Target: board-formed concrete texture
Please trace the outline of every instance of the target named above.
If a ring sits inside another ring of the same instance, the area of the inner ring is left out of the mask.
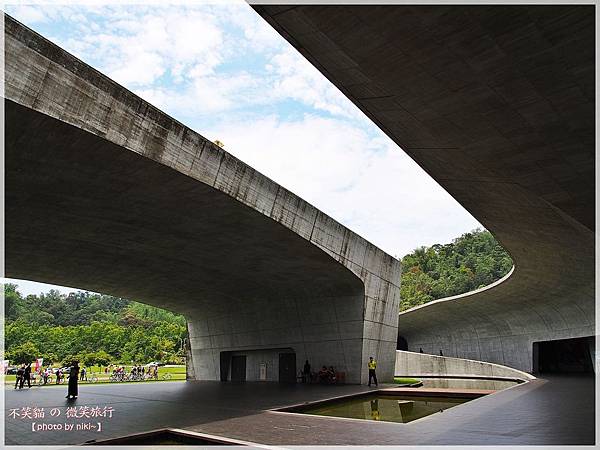
[[[137,300],[184,314],[188,321],[190,349],[188,377],[198,379],[220,379],[220,353],[254,351],[248,361],[260,364],[256,351],[262,349],[270,362],[278,349],[295,351],[298,371],[308,358],[314,368],[325,364],[345,373],[349,383],[367,382],[367,357],[378,357],[381,379],[391,380],[394,371],[399,295],[400,263],[325,214],[10,17],[5,15],[6,247],[6,276],[81,288]],[[279,378],[273,362],[267,366],[267,379]],[[257,368],[246,366],[251,380]]]
[[[535,377],[525,372],[521,371],[505,366],[488,362],[428,354],[416,352],[402,351],[396,351],[396,357],[395,376],[404,377],[460,377],[503,378],[516,379],[526,381],[535,379]]]
[[[511,277],[492,289],[404,312],[399,317],[399,334],[408,341],[408,350],[438,354],[494,362],[527,371],[532,371],[532,342],[594,335],[595,114],[595,28],[594,5],[463,6],[399,5],[377,6],[255,5],[254,9],[334,84],[497,238],[512,257],[516,268]]]

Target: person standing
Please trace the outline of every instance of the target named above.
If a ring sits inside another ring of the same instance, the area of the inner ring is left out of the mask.
[[[67,399],[71,398],[76,399],[78,395],[78,381],[79,369],[78,362],[74,361],[71,366],[70,369],[68,384],[68,393],[66,397]]]
[[[376,360],[372,357],[370,357],[368,364],[369,377],[368,386],[371,386],[371,381],[373,380],[376,386],[378,386],[378,383],[376,375],[376,368],[377,364]]]
[[[22,380],[23,380],[25,364],[21,364],[18,368],[16,374],[15,390],[17,387],[22,388],[23,384]]]
[[[28,386],[28,388],[31,388],[31,363],[28,363],[25,367],[24,369],[23,378],[21,379],[20,388],[22,388],[24,384],[25,380],[27,382]]]
[[[308,360],[306,360],[303,369],[303,382],[306,383],[310,383],[311,381],[311,367]]]

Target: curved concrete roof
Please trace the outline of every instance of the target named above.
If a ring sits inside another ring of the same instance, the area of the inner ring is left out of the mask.
[[[494,289],[405,312],[399,316],[399,333],[407,339],[410,349],[437,352],[441,347],[446,355],[489,361],[525,370],[532,370],[532,341],[594,335],[595,102],[595,65],[594,6],[253,6],[277,30],[424,169],[487,228],[510,253],[516,266],[513,275]]]
[[[399,262],[317,209],[29,29],[5,15],[6,81],[5,87],[6,143],[6,276],[82,288],[130,298],[183,313],[188,320],[193,363],[191,367],[197,378],[219,379],[219,353],[246,349],[293,348],[299,361],[309,358],[315,367],[326,363],[346,372],[349,382],[359,382],[367,376],[361,355],[378,355],[383,377],[393,377],[400,268]]]

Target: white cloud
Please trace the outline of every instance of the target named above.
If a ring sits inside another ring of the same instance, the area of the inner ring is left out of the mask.
[[[219,17],[222,22],[230,24],[241,29],[245,39],[241,41],[237,40],[234,44],[236,47],[244,51],[252,51],[258,53],[269,53],[275,51],[280,51],[287,46],[277,31],[272,27],[253,10],[249,4],[242,0],[231,2],[212,10]]]
[[[417,246],[446,242],[479,224],[389,139],[385,136],[328,80],[286,42],[244,2],[234,4],[166,7],[154,6],[110,6],[43,8],[44,18],[35,10],[22,7],[15,15],[32,22],[61,20],[78,25],[60,45],[128,87],[147,100],[210,138],[225,141],[226,149],[392,254],[402,256]],[[281,119],[288,111],[278,107],[293,105],[294,121]],[[266,108],[273,115],[264,118]],[[306,115],[298,120],[298,112]]]
[[[274,56],[266,67],[267,71],[272,72],[274,76],[271,94],[275,99],[294,99],[316,109],[326,111],[331,114],[354,118],[361,116],[362,112],[331,83],[311,64],[293,48],[288,48]]]
[[[187,77],[195,78],[200,75],[212,74],[228,52],[224,45],[223,33],[216,22],[216,17],[210,13],[198,10],[158,8],[151,12],[142,13],[136,16],[125,13],[115,18],[108,8],[104,10],[102,32],[98,33],[90,24],[87,32],[81,36],[73,37],[62,43],[66,49],[81,57],[87,56],[94,60],[99,69],[118,82],[131,87],[148,87],[152,85],[169,70],[176,78]]]
[[[371,135],[343,120],[306,115],[301,121],[283,122],[272,116],[252,122],[224,123],[205,134],[211,139],[219,139],[225,143],[225,149],[264,174],[314,205],[389,253],[401,257],[420,245],[449,242],[459,235],[480,225],[446,192],[388,138],[379,134]]]
[[[131,55],[126,64],[119,68],[113,70],[108,74],[111,78],[120,83],[126,85],[147,85],[151,84],[158,78],[163,75],[165,71],[165,67],[163,59],[159,54],[152,52],[139,51]]]
[[[23,5],[19,5],[14,7],[11,11],[11,15],[18,20],[26,24],[44,23],[54,18],[48,14],[43,8],[39,6]]]
[[[223,75],[199,76],[182,87],[161,87],[135,90],[135,93],[152,104],[178,117],[210,116],[221,112],[230,111],[249,104],[256,105],[261,102],[261,91],[257,87],[258,80],[250,74],[244,72],[240,72],[234,75]]]

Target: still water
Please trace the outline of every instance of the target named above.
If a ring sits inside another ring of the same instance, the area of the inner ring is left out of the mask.
[[[375,397],[365,397],[308,409],[301,411],[306,414],[341,417],[358,419],[406,423],[441,411],[466,402],[471,399],[434,397],[379,395]]]

